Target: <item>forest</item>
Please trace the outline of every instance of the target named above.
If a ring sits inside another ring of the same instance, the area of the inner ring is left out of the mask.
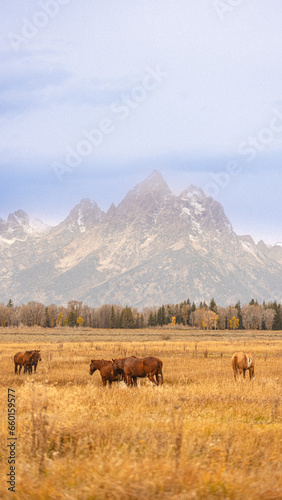
[[[281,305],[275,301],[259,304],[257,300],[252,299],[248,304],[241,305],[240,300],[236,304],[223,307],[217,304],[213,298],[208,305],[205,301],[197,305],[189,299],[177,304],[167,304],[159,307],[143,308],[140,312],[136,307],[106,304],[96,308],[90,307],[77,300],[70,300],[66,306],[53,304],[47,305],[32,300],[26,304],[15,305],[11,298],[7,304],[0,303],[0,326],[5,327],[38,326],[48,328],[61,327],[65,326],[81,328],[85,327],[92,328],[150,328],[154,327],[175,328],[191,328],[203,330],[243,330],[282,330],[282,310]]]

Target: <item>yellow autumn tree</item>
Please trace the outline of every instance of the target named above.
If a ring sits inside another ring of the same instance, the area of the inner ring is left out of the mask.
[[[231,320],[230,318],[230,329],[231,329],[235,330],[238,329],[239,325],[239,318],[236,318],[234,315]]]
[[[79,316],[77,320],[77,324],[80,326],[83,326],[84,320],[83,318]]]
[[[203,314],[202,324],[202,328],[205,329],[211,330],[212,329],[217,329],[218,319],[219,321],[219,315],[214,312],[210,310],[205,310]]]
[[[63,317],[63,313],[61,311],[60,313],[56,320],[56,326],[62,326]]]

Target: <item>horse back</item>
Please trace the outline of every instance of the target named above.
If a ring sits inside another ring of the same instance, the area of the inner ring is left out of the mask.
[[[31,362],[34,355],[34,351],[26,351],[23,356],[23,363],[26,364],[30,363]]]
[[[149,356],[151,357],[145,357],[143,360],[143,364],[145,369],[149,371],[155,370],[162,369],[163,362],[158,358],[153,356]]]
[[[143,367],[142,358],[130,357],[126,359],[124,363],[124,373],[127,375],[138,376],[142,374]]]
[[[108,364],[103,366],[100,371],[102,377],[106,377],[109,380],[113,381],[118,380],[120,379],[119,375],[115,375],[113,371],[113,364],[110,360],[108,363]]]
[[[157,364],[161,369],[163,365],[163,362],[158,358],[154,356],[150,356],[150,357],[143,358],[150,361],[149,362],[153,364],[153,363],[157,363]]]
[[[244,370],[248,370],[254,368],[254,361],[253,357],[251,353],[237,352],[232,356],[232,367],[235,372]]]
[[[23,358],[24,354],[23,352],[19,352],[15,354],[14,357],[14,362],[15,364],[19,364],[23,362]]]

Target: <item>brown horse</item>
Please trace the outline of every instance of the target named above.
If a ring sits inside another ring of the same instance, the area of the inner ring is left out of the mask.
[[[26,373],[28,369],[29,373],[31,373],[33,364],[33,358],[35,355],[35,359],[34,362],[36,362],[36,366],[39,360],[41,360],[40,351],[36,350],[31,350],[33,351],[18,352],[20,353],[15,354],[14,358],[15,368],[15,374],[20,373],[23,365],[24,369],[24,373]],[[18,373],[17,369],[19,365],[19,371]]]
[[[238,375],[243,373],[243,379],[245,379],[245,373],[248,369],[249,371],[249,376],[250,380],[255,377],[254,372],[254,360],[252,354],[248,353],[241,352],[237,352],[233,354],[232,359],[231,361],[235,380],[240,377]]]
[[[91,375],[98,369],[100,372],[102,380],[103,386],[106,386],[106,382],[108,381],[110,387],[112,384],[112,382],[121,380],[121,376],[118,374],[114,374],[113,369],[113,365],[112,361],[103,360],[103,359],[101,360],[91,360],[90,369],[90,375]]]
[[[114,374],[116,375],[118,374],[122,375],[124,382],[127,383],[127,379],[124,370],[125,362],[130,359],[137,359],[136,356],[132,356],[130,357],[118,359],[112,359],[113,365]]]
[[[118,373],[122,370],[124,374],[127,385],[132,386],[132,385],[137,386],[137,378],[141,378],[148,377],[151,382],[155,385],[163,384],[163,377],[162,370],[163,362],[159,358],[153,357],[137,358],[133,355],[132,357],[120,359],[113,360],[113,367],[114,373]]]
[[[31,359],[31,362],[27,365],[25,370],[24,373],[28,370],[28,371],[31,375],[32,371],[32,365],[34,368],[34,373],[36,373],[36,371],[37,365],[39,361],[42,361],[41,354],[40,355],[40,350],[35,350],[34,352],[33,350],[33,355]]]

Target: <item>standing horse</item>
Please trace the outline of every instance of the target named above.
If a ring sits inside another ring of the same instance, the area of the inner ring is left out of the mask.
[[[24,369],[24,373],[26,373],[27,365],[28,367],[31,362],[31,360],[34,353],[34,351],[26,351],[23,353],[24,352],[19,352],[14,356],[15,370],[15,374],[20,373],[23,365]],[[19,372],[17,372],[17,369],[19,365]]]
[[[127,377],[126,377],[124,369],[126,361],[132,359],[137,359],[136,356],[132,356],[130,357],[118,359],[112,359],[113,365],[114,374],[116,375],[118,374],[122,375],[124,381],[127,385]]]
[[[97,369],[99,370],[101,375],[102,381],[104,388],[106,385],[107,380],[108,382],[110,387],[112,384],[112,382],[121,380],[121,378],[119,374],[114,374],[113,369],[113,365],[112,361],[103,360],[103,359],[101,360],[91,360],[90,369],[90,375],[92,375]]]
[[[28,369],[28,371],[31,375],[32,371],[32,365],[34,368],[34,373],[36,373],[36,370],[38,362],[42,360],[40,352],[40,350],[34,350],[33,353],[33,355],[31,359],[29,364],[27,364],[24,371],[25,374]]]
[[[243,373],[243,379],[245,379],[245,373],[248,369],[249,371],[249,376],[250,380],[255,377],[254,372],[254,360],[252,354],[248,353],[241,352],[237,352],[233,354],[232,359],[231,361],[235,380],[236,381],[238,377],[239,379],[239,375]]]
[[[155,385],[163,384],[163,377],[162,370],[163,362],[159,358],[153,357],[137,358],[133,356],[128,358],[119,360],[113,360],[113,366],[114,374],[121,370],[123,370],[127,385],[132,386],[132,385],[137,386],[137,378],[142,378],[147,377]]]

